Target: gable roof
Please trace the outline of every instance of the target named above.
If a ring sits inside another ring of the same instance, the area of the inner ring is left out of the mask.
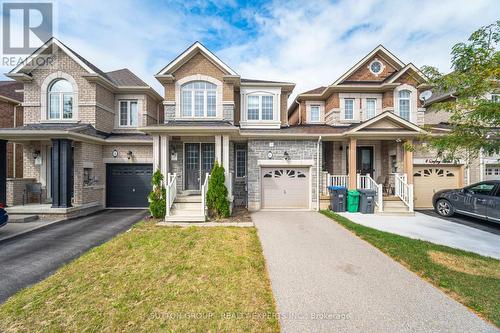
[[[390,59],[401,68],[402,68],[406,65],[387,49],[383,45],[379,45],[375,48],[352,67],[333,83],[332,86],[340,83],[346,79],[377,53],[380,52]]]
[[[239,76],[237,73],[221,60],[213,53],[209,50],[202,44],[198,41],[196,41],[182,53],[173,60],[157,73],[156,76],[160,76],[169,74],[174,71],[181,66],[199,52],[203,54],[215,65],[224,71],[229,75]]]
[[[426,133],[423,129],[416,125],[398,116],[390,111],[385,111],[377,116],[370,119],[354,127],[345,134],[350,134],[359,133],[360,131],[375,130],[379,131],[390,130],[403,130],[410,131],[418,133]]]

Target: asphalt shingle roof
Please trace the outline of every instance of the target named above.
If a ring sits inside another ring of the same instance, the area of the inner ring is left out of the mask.
[[[23,90],[23,84],[22,82],[10,81],[0,81],[0,95],[21,102],[23,101],[23,93],[21,92],[16,92],[16,90]]]

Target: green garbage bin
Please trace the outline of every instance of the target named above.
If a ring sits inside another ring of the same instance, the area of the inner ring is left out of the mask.
[[[358,212],[359,200],[360,193],[356,190],[349,190],[347,196],[347,211],[350,212]]]

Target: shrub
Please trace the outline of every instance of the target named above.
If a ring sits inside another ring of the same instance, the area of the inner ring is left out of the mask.
[[[230,216],[229,202],[227,198],[228,191],[224,183],[225,181],[225,171],[223,167],[219,165],[217,160],[211,172],[210,178],[208,184],[208,188],[206,196],[206,202],[208,210],[210,215],[218,219]]]
[[[149,193],[148,198],[149,204],[149,208],[151,215],[155,218],[161,218],[165,217],[166,211],[166,190],[162,183],[164,178],[159,169],[153,175],[151,181],[153,188],[151,192]]]

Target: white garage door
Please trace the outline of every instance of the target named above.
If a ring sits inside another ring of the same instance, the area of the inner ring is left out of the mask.
[[[484,174],[485,172],[484,180],[500,180],[500,165],[486,165],[484,171],[485,169]]]
[[[441,166],[430,165],[426,166],[414,166],[414,203],[416,208],[432,208],[432,196],[437,191],[445,189],[452,189],[461,187],[460,174],[461,176],[460,167],[458,166]]]
[[[309,182],[309,168],[262,168],[262,208],[309,208]]]

